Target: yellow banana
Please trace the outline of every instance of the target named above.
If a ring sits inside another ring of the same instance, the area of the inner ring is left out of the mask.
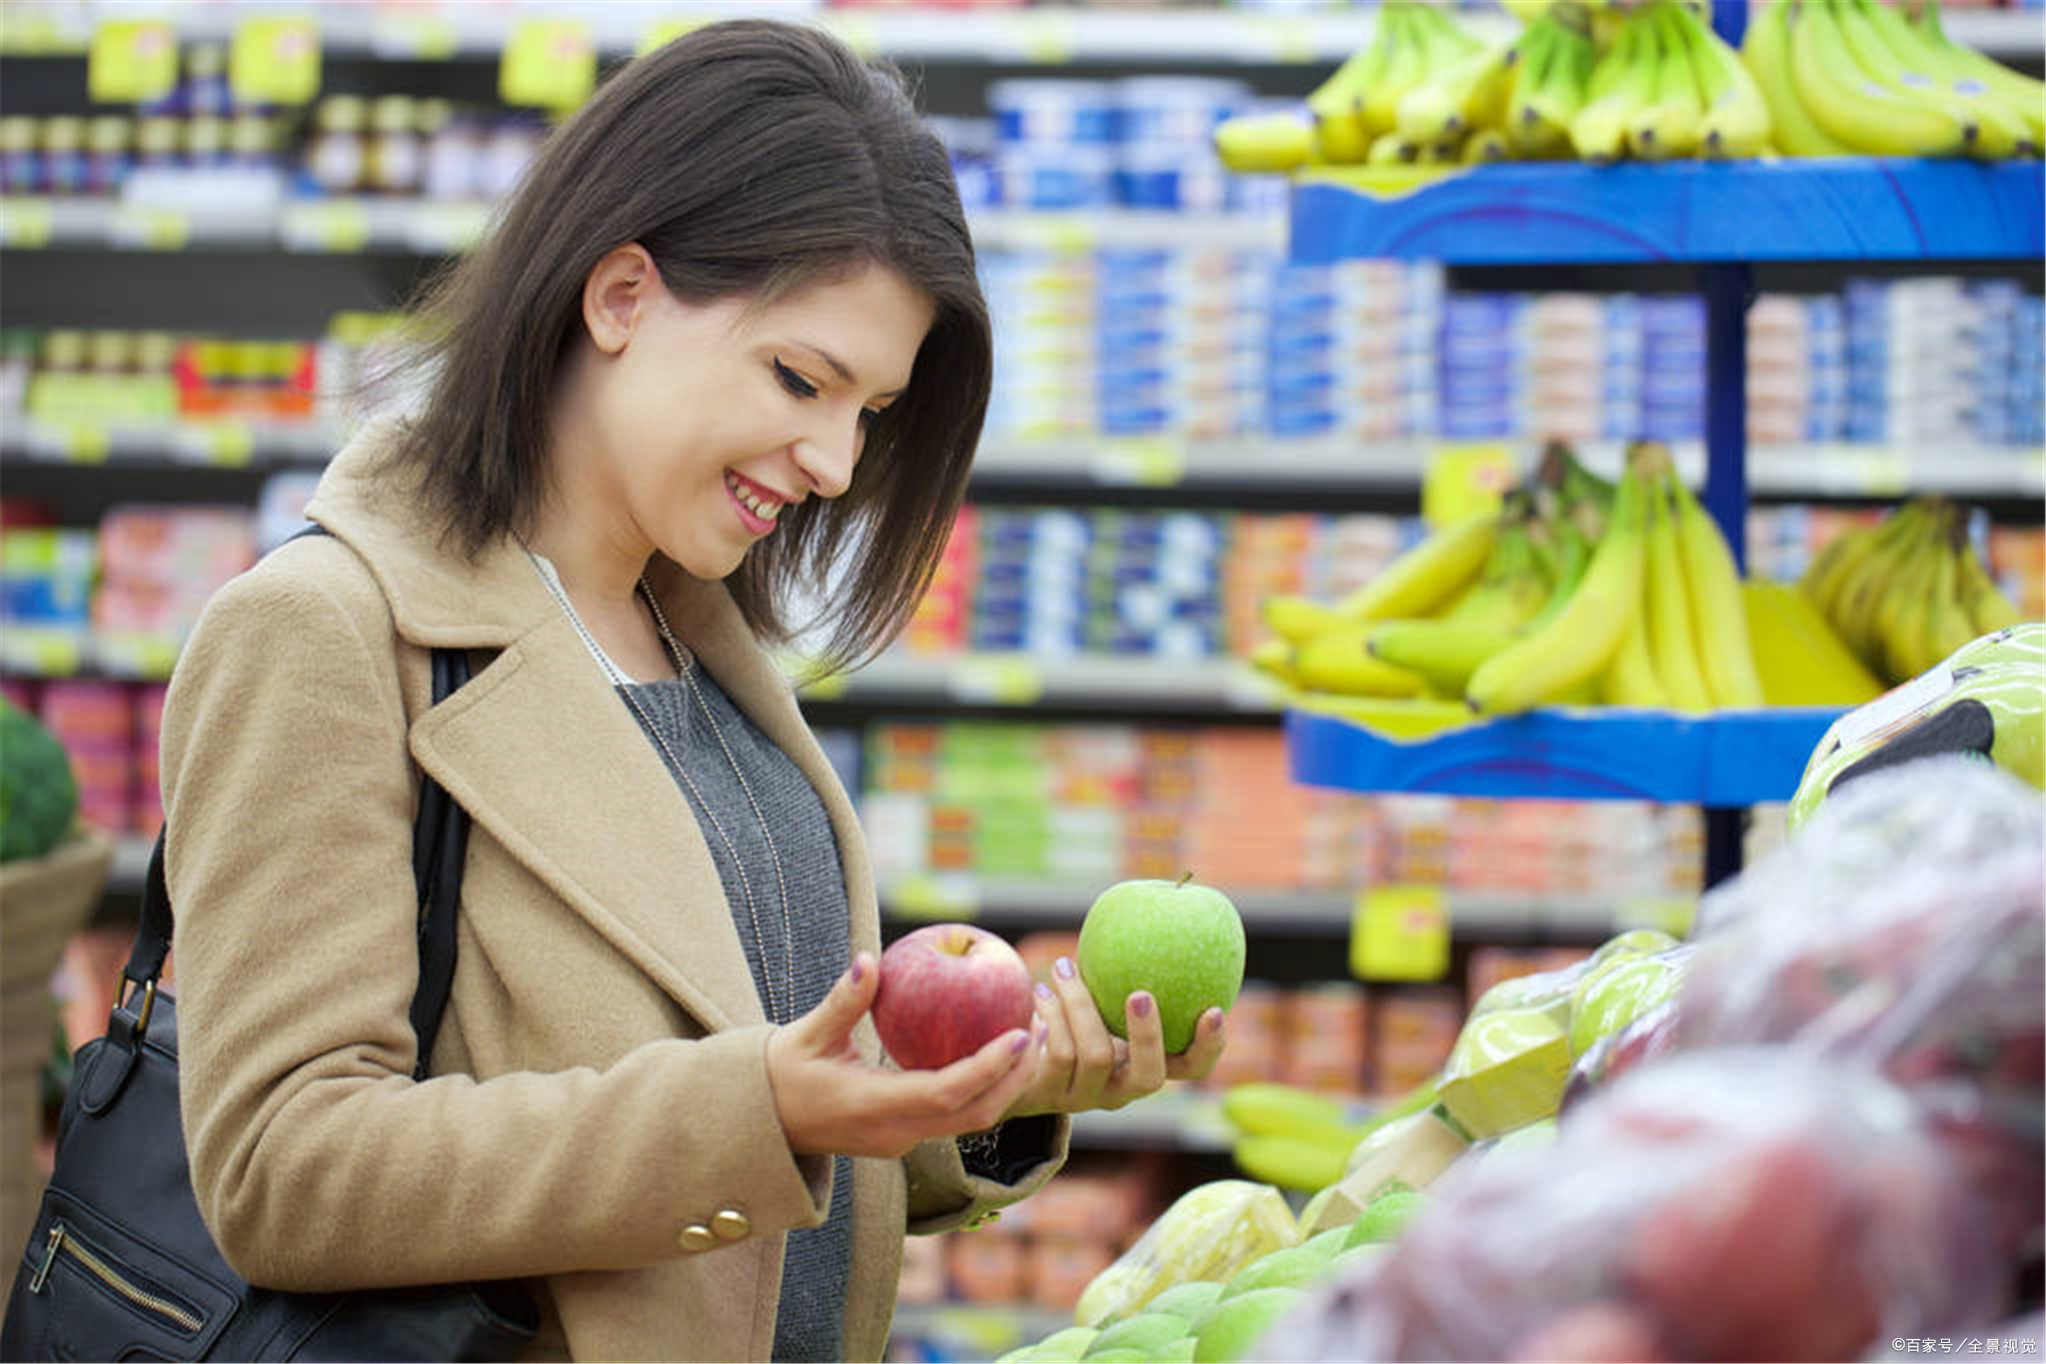
[[[1900,96],[1868,79],[1847,46],[1839,24],[1841,9],[1836,0],[1803,0],[1790,29],[1791,71],[1798,93],[1817,124],[1833,137],[1858,152],[1882,156],[1948,156],[1960,153],[1971,138],[1970,127],[1945,109],[1925,101]]]
[[[1233,1084],[1223,1092],[1222,1115],[1232,1126],[1249,1135],[1287,1136],[1343,1145],[1345,1150],[1363,1136],[1363,1128],[1350,1120],[1342,1104],[1325,1095],[1291,1085],[1261,1081]]]
[[[1973,132],[1964,137],[1964,150],[1981,159],[2005,159],[2015,154],[2018,142],[2030,136],[2024,124],[1978,83],[1959,89],[1937,72],[1938,65],[1905,20],[1893,10],[1873,5],[1867,0],[1839,0],[1836,17],[1845,44],[1866,76],[1883,88],[1903,98],[1919,100],[1943,109]]]
[[[1690,51],[1676,23],[1669,0],[1652,0],[1651,16],[1654,22],[1658,55],[1653,99],[1629,123],[1627,133],[1629,151],[1642,160],[1666,160],[1692,156],[1699,150],[1703,102]]]
[[[1635,614],[1627,623],[1619,645],[1601,678],[1601,694],[1604,701],[1612,705],[1666,709],[1670,707],[1670,696],[1657,675],[1649,653],[1646,616],[1641,603],[1637,603]]]
[[[1771,141],[1779,153],[1800,157],[1852,155],[1855,151],[1819,126],[1798,94],[1790,69],[1790,25],[1794,22],[1795,6],[1792,0],[1755,0],[1740,54],[1768,105],[1771,121]]]
[[[1647,546],[1647,643],[1657,676],[1666,691],[1673,710],[1696,713],[1712,709],[1712,699],[1701,665],[1682,562],[1675,517],[1665,488],[1658,484],[1652,497]]]
[[[1960,596],[1960,559],[1972,553],[1965,540],[1964,527],[1957,521],[1938,545],[1932,573],[1932,584],[1923,618],[1923,633],[1919,642],[1919,655],[1926,668],[1943,660],[1976,637],[1971,618]]]
[[[1466,164],[1486,164],[1513,159],[1514,152],[1511,143],[1497,127],[1476,128],[1465,140],[1461,155],[1462,162]]]
[[[1959,560],[1959,589],[1973,629],[1980,635],[2019,624],[2023,619],[2018,609],[2001,591],[1970,547],[1964,547]]]
[[[1532,88],[1524,84],[1517,86],[1518,100],[1509,103],[1509,127],[1518,126],[1522,138],[1533,146],[1553,146],[1567,142],[1570,123],[1586,103],[1588,86],[1596,64],[1596,51],[1587,37],[1572,26],[1554,18],[1545,18],[1542,22],[1555,28]]]
[[[1680,4],[1670,11],[1676,29],[1686,42],[1699,83],[1703,112],[1700,124],[1700,149],[1703,155],[1716,158],[1749,158],[1761,154],[1768,146],[1771,125],[1769,107],[1751,73],[1742,64],[1736,51]]]
[[[1691,615],[1693,635],[1708,691],[1717,707],[1756,708],[1763,703],[1740,599],[1740,575],[1720,530],[1677,477],[1669,479],[1676,516],[1676,528]]]
[[[1857,706],[1875,698],[1885,689],[1882,682],[1847,648],[1807,596],[1796,587],[1761,579],[1750,579],[1743,582],[1743,601],[1765,700],[1771,706],[1839,705]]]
[[[1341,616],[1357,622],[1424,615],[1444,603],[1476,576],[1490,555],[1499,532],[1499,516],[1487,512],[1435,532],[1394,560],[1366,583],[1337,602],[1334,609]]]
[[[1923,520],[1924,506],[1915,502],[1880,526],[1856,564],[1852,574],[1841,581],[1828,614],[1844,642],[1873,670],[1882,673],[1881,649],[1875,616],[1905,556],[1912,547]]]
[[[1486,713],[1515,713],[1528,709],[1574,686],[1593,681],[1609,662],[1630,619],[1639,614],[1644,548],[1642,529],[1643,495],[1640,477],[1630,472],[1622,477],[1612,521],[1583,575],[1560,609],[1521,639],[1484,662],[1472,676],[1465,698],[1474,709]]]
[[[1854,526],[1838,534],[1815,555],[1800,578],[1799,587],[1822,613],[1830,615],[1841,583],[1856,567],[1860,559],[1869,552],[1876,530],[1875,526]]]
[[[1253,1135],[1238,1138],[1232,1145],[1231,1154],[1237,1166],[1252,1179],[1282,1188],[1310,1194],[1342,1180],[1345,1162],[1355,1141],[1342,1145],[1289,1136]]]
[[[1269,639],[1258,644],[1250,651],[1247,660],[1256,670],[1290,685],[1296,682],[1291,663],[1294,645],[1283,639]]]
[[[1889,579],[1874,615],[1880,670],[1893,684],[1914,676],[1927,666],[1921,655],[1924,616],[1939,534],[1937,527],[1929,525],[1914,539],[1909,553]]]
[[[2046,149],[2046,83],[2004,66],[1985,55],[1954,43],[1941,28],[1937,0],[1924,0],[1914,26],[1918,34],[1954,77],[1979,81],[2026,124],[2034,150]]]
[[[1265,598],[1260,604],[1260,612],[1264,623],[1278,638],[1292,644],[1304,643],[1321,634],[1340,628],[1349,623],[1347,619],[1328,606],[1301,596],[1281,594]]]
[[[1303,119],[1292,113],[1245,114],[1227,119],[1216,126],[1213,136],[1216,152],[1225,166],[1233,171],[1249,173],[1289,171],[1305,164],[1314,145],[1314,132]]]
[[[1418,674],[1372,657],[1367,646],[1368,626],[1354,625],[1321,634],[1295,647],[1291,668],[1301,688],[1340,694],[1391,697],[1421,696],[1427,689],[1425,680]]]
[[[1502,67],[1506,46],[1484,48],[1442,67],[1405,93],[1397,104],[1394,129],[1406,140],[1430,146],[1463,134],[1485,121],[1483,116],[1492,83]]]
[[[1386,165],[1409,164],[1418,159],[1419,147],[1402,139],[1396,132],[1388,132],[1373,138],[1366,157],[1366,165]]]
[[[1361,93],[1359,107],[1363,127],[1374,136],[1395,131],[1399,101],[1428,75],[1428,43],[1411,0],[1386,0],[1379,10],[1380,41],[1388,50],[1376,80]]]
[[[1620,159],[1626,152],[1626,130],[1635,115],[1654,98],[1656,71],[1656,40],[1652,20],[1645,11],[1634,11],[1627,16],[1614,43],[1594,71],[1586,103],[1570,122],[1570,140],[1578,155],[1589,162],[1604,163]]]
[[[1364,126],[1360,105],[1364,94],[1381,81],[1392,49],[1383,23],[1375,40],[1351,55],[1305,99],[1313,122],[1314,144],[1324,161],[1334,164],[1350,164],[1363,161],[1371,136]]]

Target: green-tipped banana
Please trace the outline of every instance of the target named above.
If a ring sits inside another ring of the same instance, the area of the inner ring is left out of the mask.
[[[1764,704],[1746,625],[1739,573],[1724,536],[1680,480],[1669,480],[1695,641],[1707,686],[1716,705],[1727,708],[1754,708]]]
[[[1612,46],[1598,64],[1588,91],[1590,98],[1571,121],[1569,138],[1578,156],[1600,165],[1621,159],[1626,153],[1626,130],[1634,118],[1654,97],[1656,74],[1656,41],[1652,19],[1642,10],[1629,13]]]
[[[1368,625],[1353,625],[1317,636],[1295,648],[1291,669],[1301,688],[1337,694],[1396,698],[1422,695],[1427,689],[1425,680],[1415,673],[1372,657],[1367,646]]]
[[[1465,698],[1472,708],[1483,713],[1508,714],[1528,710],[1581,684],[1591,683],[1609,663],[1630,620],[1638,615],[1642,581],[1644,496],[1641,479],[1630,470],[1622,479],[1611,525],[1579,582],[1559,610],[1528,635],[1486,661],[1472,676]]]
[[[1395,131],[1398,105],[1407,92],[1426,79],[1429,72],[1428,37],[1422,25],[1416,22],[1418,6],[1410,0],[1386,0],[1379,11],[1380,43],[1387,45],[1386,57],[1375,81],[1361,93],[1359,107],[1363,127],[1375,136]]]
[[[1402,97],[1396,111],[1395,130],[1405,139],[1425,146],[1462,136],[1481,123],[1491,84],[1501,67],[1505,47],[1485,48],[1436,70]]]
[[[1698,151],[1704,107],[1698,77],[1688,45],[1669,0],[1656,0],[1650,12],[1654,22],[1659,54],[1653,100],[1636,115],[1628,128],[1628,147],[1641,160],[1663,160],[1690,157]]]
[[[1532,146],[1551,146],[1567,141],[1570,124],[1587,100],[1588,87],[1596,65],[1597,53],[1589,38],[1571,26],[1551,16],[1540,21],[1556,30],[1550,37],[1534,85],[1519,84],[1508,110],[1509,126]]]
[[[1699,81],[1703,112],[1700,124],[1700,154],[1713,158],[1752,158],[1767,150],[1771,129],[1769,106],[1754,78],[1740,60],[1737,52],[1681,5],[1670,10],[1677,30],[1683,36]]]
[[[1881,156],[1949,156],[1961,153],[1976,132],[1946,108],[1896,94],[1868,78],[1847,46],[1840,24],[1841,6],[1831,0],[1821,4],[1804,0],[1790,26],[1790,69],[1797,92],[1817,124],[1838,141],[1862,153]]]
[[[1491,553],[1499,531],[1499,516],[1486,512],[1435,532],[1387,565],[1369,581],[1336,603],[1335,611],[1350,620],[1360,622],[1426,615],[1453,597],[1479,573]]]
[[[1855,149],[1833,137],[1815,121],[1798,92],[1790,69],[1791,27],[1797,10],[1791,0],[1767,0],[1754,8],[1743,42],[1741,57],[1768,105],[1772,128],[1771,142],[1780,154],[1798,157],[1840,156],[1856,154]]]
[[[1970,547],[1964,547],[1959,556],[1959,576],[1958,591],[1974,629],[1980,635],[2017,625],[2024,619],[2018,609],[2001,591]]]

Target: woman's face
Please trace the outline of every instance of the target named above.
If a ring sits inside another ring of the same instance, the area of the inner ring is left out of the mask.
[[[737,568],[751,544],[775,532],[783,509],[810,496],[834,497],[846,490],[861,453],[866,424],[902,392],[934,313],[929,299],[890,269],[870,264],[760,306],[740,298],[693,305],[672,295],[640,247],[616,250],[591,273],[585,292],[586,338],[566,367],[554,443],[556,490],[597,503],[570,513],[583,529],[639,560],[657,549],[699,578],[722,578]]]

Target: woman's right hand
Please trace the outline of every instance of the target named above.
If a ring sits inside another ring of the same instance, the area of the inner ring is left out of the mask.
[[[861,952],[817,1008],[776,1031],[767,1046],[768,1073],[780,1121],[794,1153],[900,1158],[921,1141],[983,1130],[994,1126],[1034,1081],[1040,1061],[1046,1025],[1038,1020],[1032,1030],[1013,1029],[991,1040],[972,1055],[940,1069],[903,1071],[865,1062],[857,1052],[851,1032],[872,1005],[878,986],[878,966],[871,954]]]

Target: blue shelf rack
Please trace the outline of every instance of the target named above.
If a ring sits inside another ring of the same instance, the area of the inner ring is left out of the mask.
[[[1706,505],[1742,561],[1746,512],[1746,321],[1755,262],[1997,260],[2037,264],[2046,254],[2046,169],[2038,161],[1989,164],[1950,160],[1840,158],[1588,166],[1574,163],[1531,163],[1462,168],[1331,168],[1300,175],[1291,194],[1290,256],[1309,265],[1349,258],[1429,259],[1452,265],[1693,263],[1707,308]],[[1344,719],[1295,711],[1286,720],[1294,773],[1303,782],[1358,790],[1449,791],[1492,796],[1644,798],[1706,807],[1706,885],[1739,869],[1742,806],[1787,798],[1832,712],[1745,713],[1700,720],[1639,714],[1601,718],[1566,712],[1533,715],[1411,742],[1389,740]],[[1636,759],[1656,754],[1661,759],[1652,773]]]

